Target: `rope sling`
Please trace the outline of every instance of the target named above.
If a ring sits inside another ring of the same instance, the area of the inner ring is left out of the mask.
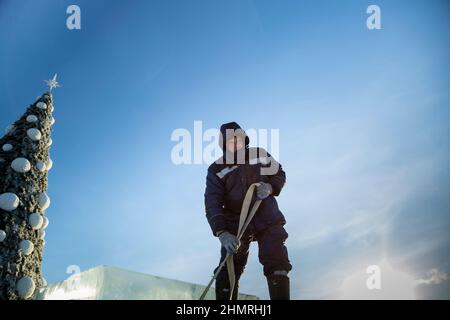
[[[261,203],[261,200],[256,200],[253,206],[250,211],[249,211],[252,198],[255,190],[260,184],[258,183],[254,183],[250,185],[247,191],[242,205],[237,236],[238,243],[246,230],[248,226],[255,214]],[[232,298],[234,289],[235,279],[234,259],[232,254],[227,253],[226,257],[221,263],[214,274],[207,286],[204,290],[199,299],[200,300],[204,300],[205,297],[212,284],[226,263],[230,286],[230,301]]]

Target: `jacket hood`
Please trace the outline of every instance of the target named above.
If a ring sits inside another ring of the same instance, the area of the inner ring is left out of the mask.
[[[235,122],[230,122],[221,125],[220,130],[219,145],[222,150],[225,150],[225,142],[227,133],[227,129],[229,135],[231,134],[243,136],[244,140],[245,148],[248,149],[249,145],[249,138],[245,131],[241,128],[239,124]]]

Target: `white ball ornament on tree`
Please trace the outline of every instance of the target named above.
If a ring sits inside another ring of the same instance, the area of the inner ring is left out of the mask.
[[[35,128],[31,128],[27,130],[27,135],[31,140],[36,141],[40,140],[42,136],[41,132],[37,129]]]
[[[44,162],[38,161],[37,161],[35,165],[35,166],[38,171],[43,172],[46,170],[46,164]]]
[[[25,276],[20,279],[16,284],[16,290],[20,298],[25,299],[26,299],[30,298],[33,294],[35,290],[35,284],[32,278],[27,276]]]
[[[40,240],[44,240],[44,239],[46,235],[46,234],[45,230],[41,229],[40,229],[38,233],[39,237]]]
[[[37,230],[43,227],[44,219],[41,214],[37,213],[33,213],[29,215],[28,220],[30,226],[33,230]]]
[[[50,125],[54,125],[55,121],[54,117],[51,117],[50,120]]]
[[[17,172],[22,173],[28,172],[31,168],[31,163],[25,158],[17,158],[12,161],[11,166],[12,169]]]
[[[37,116],[33,115],[28,115],[26,119],[27,122],[32,123],[37,122],[38,120]]]
[[[39,109],[44,110],[48,107],[47,106],[44,102],[38,102],[36,105]]]
[[[46,169],[47,171],[51,170],[51,169],[53,165],[53,161],[49,158],[47,162],[46,163]]]
[[[4,230],[0,230],[0,242],[3,242],[5,240],[6,236],[6,232]]]
[[[47,146],[51,146],[53,142],[51,138],[49,138],[47,144]]]
[[[0,208],[6,211],[11,211],[15,210],[18,206],[20,202],[20,201],[16,194],[12,193],[2,193],[4,194],[0,194]]]
[[[45,216],[43,218],[43,222],[41,227],[42,229],[46,229],[47,228],[49,223],[49,219]]]
[[[37,200],[39,205],[41,209],[42,210],[46,210],[50,205],[50,199],[46,193],[45,192],[38,194],[38,198]]]
[[[2,147],[2,149],[4,152],[8,152],[12,150],[13,148],[13,146],[12,145],[7,143],[6,145],[5,143]]]
[[[26,256],[30,255],[33,252],[34,248],[34,244],[29,240],[23,240],[19,243],[19,247],[23,254]]]

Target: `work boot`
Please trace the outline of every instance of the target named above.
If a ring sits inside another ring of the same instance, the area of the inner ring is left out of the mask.
[[[230,300],[230,287],[228,278],[223,277],[225,278],[218,278],[217,277],[215,286],[216,300]],[[237,300],[239,284],[237,280],[235,283],[235,287],[233,293],[233,299],[231,300]]]
[[[273,275],[267,276],[267,280],[269,289],[270,299],[273,300],[290,300],[290,290],[289,277],[286,275],[277,275],[271,274]]]

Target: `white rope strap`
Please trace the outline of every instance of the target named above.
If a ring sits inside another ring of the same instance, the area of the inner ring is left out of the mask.
[[[248,226],[255,214],[261,204],[261,200],[256,200],[249,213],[251,201],[255,190],[261,183],[253,183],[247,191],[242,205],[238,230],[237,237],[238,243],[245,232]],[[235,277],[234,262],[233,255],[227,253],[226,257],[219,266],[216,271],[214,275],[201,295],[199,300],[203,300],[212,284],[225,264],[227,264],[227,268],[230,285],[230,301],[232,298],[234,289]]]

